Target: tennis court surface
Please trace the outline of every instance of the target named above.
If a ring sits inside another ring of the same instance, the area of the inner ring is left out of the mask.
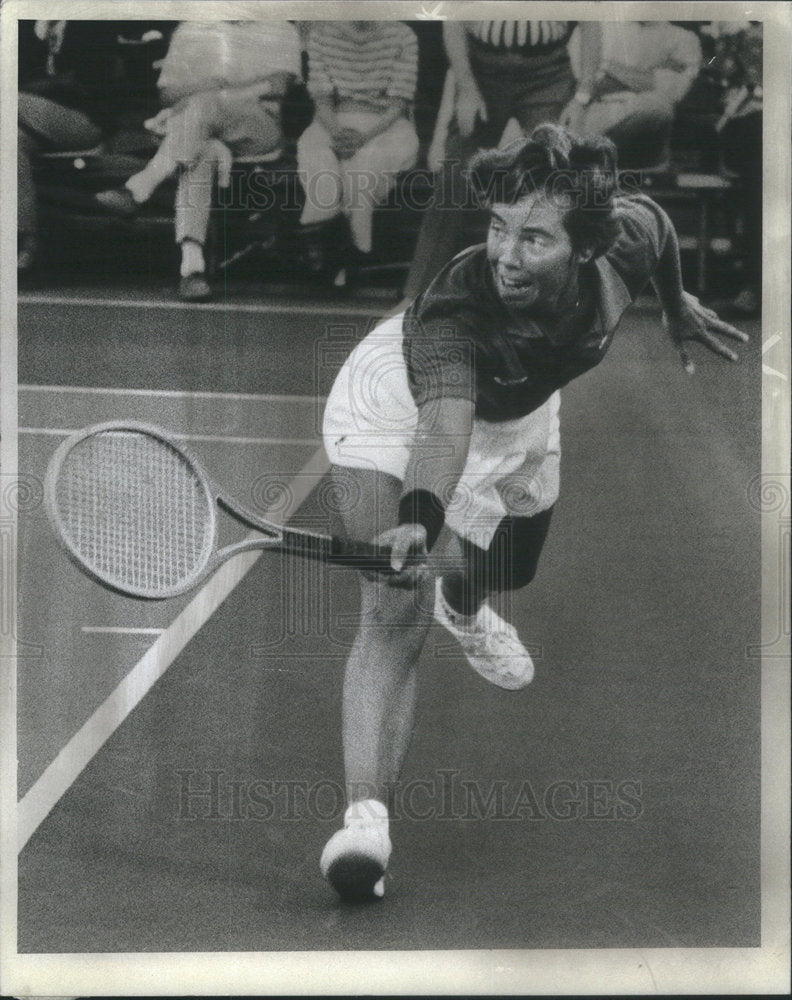
[[[353,573],[272,554],[239,557],[193,595],[158,604],[113,595],[82,577],[59,550],[40,505],[19,514],[19,560],[19,949],[22,953],[517,948],[751,947],[760,944],[759,823],[760,514],[751,503],[751,484],[759,473],[761,348],[758,323],[743,324],[752,337],[737,366],[697,352],[697,375],[684,375],[651,307],[629,312],[604,363],[562,393],[562,493],[536,581],[513,598],[510,613],[536,657],[537,677],[529,688],[516,694],[493,688],[470,671],[449,635],[433,629],[423,654],[418,722],[392,826],[393,851],[385,901],[356,908],[340,904],[318,872],[319,853],[343,812],[340,719],[342,670],[358,610]],[[327,531],[328,506],[341,501],[329,489],[319,435],[322,401],[348,351],[382,314],[376,302],[243,301],[198,307],[95,293],[21,296],[19,304],[19,466],[37,480],[66,431],[102,420],[134,417],[180,433],[230,494],[262,514]]]

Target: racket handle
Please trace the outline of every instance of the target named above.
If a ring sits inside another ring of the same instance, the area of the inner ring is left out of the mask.
[[[368,542],[353,541],[332,537],[327,558],[329,562],[371,571],[390,573],[394,572],[391,565],[390,554],[390,548],[378,546]]]
[[[294,554],[305,557],[322,559],[328,562],[354,568],[383,572],[393,572],[390,561],[390,548],[381,547],[368,542],[347,540],[337,537],[294,532],[286,530],[280,547]]]

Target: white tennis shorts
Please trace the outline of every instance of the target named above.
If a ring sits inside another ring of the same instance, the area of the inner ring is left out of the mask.
[[[556,391],[542,407],[520,419],[495,423],[474,419],[466,465],[446,507],[446,524],[459,535],[486,549],[503,516],[530,517],[552,506],[558,497],[560,456],[559,414],[560,394]],[[402,313],[383,322],[352,350],[335,381],[324,412],[323,435],[328,458],[338,466],[384,471],[404,482],[410,456],[416,446],[417,409],[410,391],[402,346]],[[431,463],[432,445],[427,443],[425,458]],[[437,489],[438,495],[446,497],[441,487]]]

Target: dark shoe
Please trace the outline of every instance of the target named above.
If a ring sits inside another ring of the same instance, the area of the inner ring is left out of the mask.
[[[111,189],[96,193],[93,198],[105,210],[117,215],[130,218],[135,215],[142,205],[135,201],[130,191],[125,187],[115,189]]]
[[[184,301],[196,302],[208,300],[212,295],[211,288],[202,272],[194,272],[186,276],[181,277],[178,290],[179,298]]]

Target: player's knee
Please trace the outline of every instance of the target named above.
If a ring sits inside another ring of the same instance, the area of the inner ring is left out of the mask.
[[[431,620],[433,609],[434,581],[428,578],[420,581],[416,587],[404,588],[390,586],[385,576],[380,575],[376,578],[361,577],[362,598],[361,607],[364,626],[370,629],[405,630],[417,628]]]

